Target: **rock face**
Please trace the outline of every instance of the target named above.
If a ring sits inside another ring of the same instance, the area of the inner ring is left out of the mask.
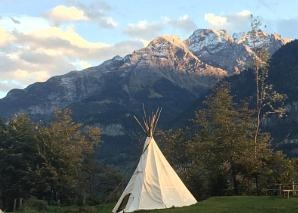
[[[136,51],[123,57],[116,56],[98,66],[89,68],[82,71],[73,71],[65,75],[53,77],[43,83],[35,83],[24,89],[15,89],[10,91],[5,98],[0,100],[0,117],[8,118],[17,113],[23,112],[27,113],[35,120],[48,118],[55,109],[67,107],[71,108],[75,119],[87,125],[93,125],[102,127],[104,135],[103,140],[110,142],[103,146],[104,157],[109,158],[111,162],[129,160],[129,153],[134,153],[127,141],[127,137],[131,137],[131,130],[138,128],[130,115],[140,113],[143,104],[155,110],[158,105],[164,108],[160,124],[169,127],[176,118],[190,106],[195,99],[203,95],[220,80],[225,77],[241,72],[254,53],[249,43],[249,37],[245,34],[230,36],[224,31],[204,30],[196,30],[187,40],[183,41],[174,36],[165,36],[157,38],[149,43],[147,47]],[[264,34],[261,44],[269,48],[272,53],[286,42],[280,37]],[[123,159],[112,159],[109,155],[112,151],[122,155]],[[119,141],[126,145],[121,146]]]
[[[259,47],[266,48],[271,55],[283,45],[290,41],[288,39],[283,39],[280,35],[274,34],[269,35],[261,31],[258,32],[258,36],[256,42],[254,43],[252,38],[249,33],[242,33],[234,34],[231,37],[226,31],[222,30],[199,29],[194,32],[185,42],[186,44],[193,53],[204,62],[223,69],[226,70],[229,75],[237,74],[244,70],[251,60],[255,53],[254,48]]]
[[[124,57],[117,56],[96,67],[92,67],[79,72],[73,71],[65,75],[53,77],[44,83],[36,83],[29,86],[25,90],[16,89],[9,92],[7,96],[0,101],[0,112],[2,116],[9,117],[18,112],[25,112],[35,117],[51,114],[54,109],[68,106],[79,102],[88,100],[95,96],[100,97],[107,93],[124,93],[116,98],[123,99],[134,99],[136,94],[144,88],[149,88],[159,81],[166,81],[174,86],[186,91],[194,96],[198,96],[204,92],[220,79],[227,75],[227,72],[223,69],[204,63],[188,49],[184,42],[175,37],[171,37],[167,36],[158,38],[149,43],[147,47],[134,52]],[[150,98],[162,98],[163,96],[157,91],[150,89]],[[107,96],[108,100],[102,99],[101,101],[107,103],[110,98]],[[118,91],[114,91],[116,86]],[[113,82],[114,86],[110,85]]]
[[[131,98],[140,90],[153,85],[161,79],[167,81],[174,86],[179,88],[185,90],[195,96],[199,96],[214,85],[217,81],[226,76],[237,74],[243,70],[251,59],[254,54],[253,46],[251,36],[247,33],[241,33],[230,36],[226,31],[222,30],[198,29],[187,40],[183,41],[174,36],[166,36],[160,37],[150,42],[148,46],[123,57],[117,56],[107,61],[96,67],[89,68],[80,72],[74,71],[62,76],[57,76],[50,79],[44,83],[36,83],[29,86],[23,90],[16,89],[9,92],[7,96],[0,101],[0,115],[4,117],[9,117],[18,112],[26,112],[33,116],[37,117],[51,114],[54,109],[68,106],[82,101],[97,94],[99,96],[109,88],[108,84],[112,82],[119,85],[121,91]],[[259,31],[258,41],[255,45],[259,47],[266,47],[271,55],[273,53],[288,41],[277,35],[268,35]],[[158,92],[151,90],[150,95],[151,98],[163,97]],[[118,78],[118,82],[114,81]]]

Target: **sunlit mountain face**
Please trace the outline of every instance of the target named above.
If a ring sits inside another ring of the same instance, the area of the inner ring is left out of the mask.
[[[81,71],[73,71],[61,76],[56,76],[43,83],[35,83],[24,89],[11,90],[6,97],[0,100],[0,115],[5,118],[12,117],[15,113],[26,112],[35,120],[46,120],[50,118],[54,110],[58,108],[70,108],[73,112],[73,117],[85,125],[99,126],[103,131],[103,140],[107,142],[103,146],[105,157],[110,158],[107,150],[114,149],[127,154],[132,150],[125,148],[130,146],[119,146],[119,141],[124,144],[129,143],[132,133],[136,128],[131,115],[140,113],[143,104],[153,109],[159,106],[165,109],[161,118],[160,127],[168,128],[174,125],[176,120],[191,107],[195,101],[203,97],[221,79],[241,73],[247,67],[255,53],[253,48],[250,44],[248,34],[229,35],[226,31],[220,30],[201,29],[194,31],[188,39],[182,40],[175,36],[162,36],[153,40],[144,48],[135,51],[123,57],[116,56],[95,67],[91,67]],[[271,54],[288,42],[279,36],[261,33],[257,44],[269,49]]]

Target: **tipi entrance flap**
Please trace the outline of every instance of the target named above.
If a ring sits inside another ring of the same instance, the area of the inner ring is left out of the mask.
[[[124,210],[129,200],[131,193],[130,193],[126,195],[125,195],[120,204],[119,207],[116,212],[120,212]]]

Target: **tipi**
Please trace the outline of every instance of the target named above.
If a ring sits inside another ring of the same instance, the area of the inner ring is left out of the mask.
[[[133,174],[129,182],[112,211],[113,213],[122,212],[132,212],[138,210],[161,209],[165,208],[186,206],[198,203],[183,183],[166,159],[155,142],[153,135],[155,129],[160,115],[161,110],[158,109],[155,114],[147,117],[144,111],[144,124],[143,126],[135,116],[135,118],[140,125],[147,136],[144,146],[143,151],[136,169]]]

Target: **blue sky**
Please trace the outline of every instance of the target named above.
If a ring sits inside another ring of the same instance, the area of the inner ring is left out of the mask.
[[[99,0],[43,0],[0,0],[0,97],[4,96],[11,88],[23,88],[36,81],[44,81],[55,75],[60,75],[72,70],[80,70],[90,66],[98,65],[103,61],[117,55],[123,56],[135,50],[146,46],[148,42],[159,35],[170,34],[177,35],[182,39],[186,39],[195,29],[204,28],[225,29],[230,33],[249,30],[249,15],[259,16],[266,27],[268,33],[276,32],[285,37],[298,38],[298,1],[294,0],[207,0],[136,0]]]

